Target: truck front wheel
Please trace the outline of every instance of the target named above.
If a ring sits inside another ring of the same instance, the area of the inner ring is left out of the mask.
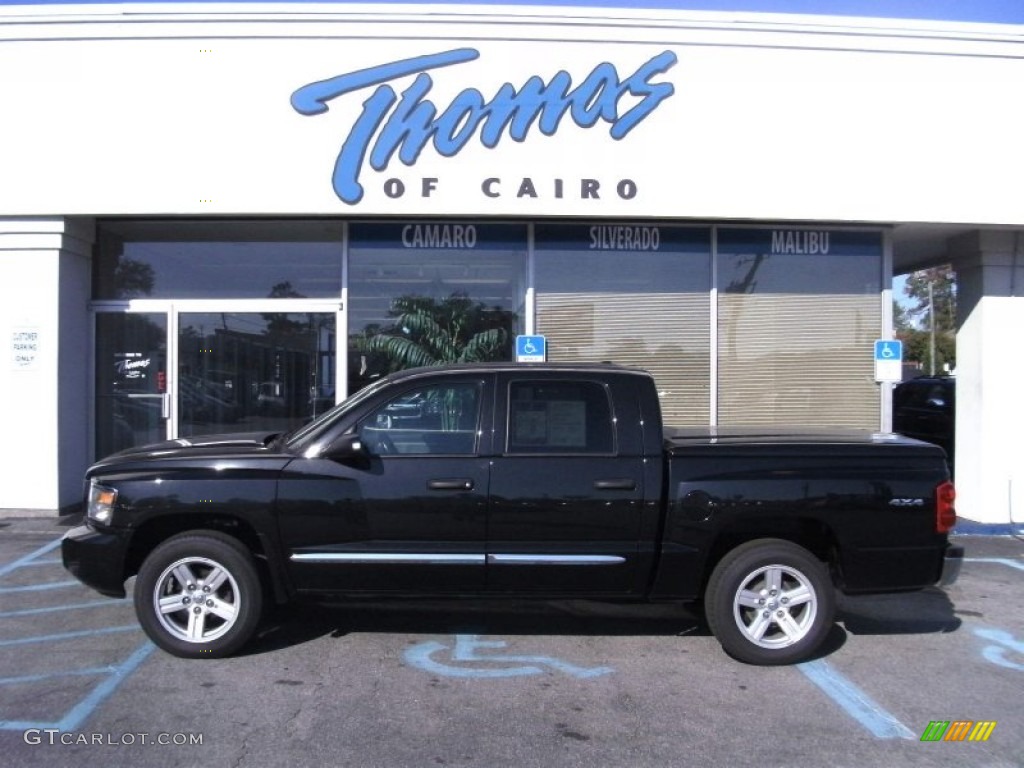
[[[705,592],[706,614],[711,630],[727,653],[744,662],[760,665],[790,664],[805,660],[821,645],[833,625],[835,595],[827,570],[821,562],[805,549],[788,541],[777,539],[762,539],[748,542],[729,552],[715,567]]]
[[[258,575],[250,553],[235,539],[215,531],[194,531],[175,536],[154,549],[141,565],[135,585],[134,602],[137,616],[145,632],[155,644],[173,655],[185,658],[215,658],[229,655],[240,648],[252,635],[259,621],[262,607],[262,591]]]

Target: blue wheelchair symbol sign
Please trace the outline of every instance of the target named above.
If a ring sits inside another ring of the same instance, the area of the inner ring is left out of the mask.
[[[874,356],[875,378],[876,382],[888,382],[895,383],[902,380],[902,369],[903,347],[901,340],[891,339],[884,339],[874,341]]]
[[[902,341],[898,340],[877,340],[875,343],[875,353],[874,357],[876,361],[897,362],[902,362],[903,353],[902,348]]]
[[[544,362],[546,359],[546,338],[542,335],[521,335],[516,337],[516,362]]]

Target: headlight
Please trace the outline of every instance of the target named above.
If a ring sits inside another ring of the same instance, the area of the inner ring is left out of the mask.
[[[93,481],[90,486],[87,510],[88,518],[105,525],[111,524],[114,507],[117,499],[118,493],[116,489],[100,485]]]

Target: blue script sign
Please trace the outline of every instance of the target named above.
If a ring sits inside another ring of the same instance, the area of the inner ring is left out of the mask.
[[[624,79],[610,62],[600,63],[575,87],[570,74],[560,70],[546,82],[538,74],[531,77],[518,89],[508,82],[488,101],[478,89],[465,88],[446,106],[435,104],[427,98],[434,84],[429,71],[472,61],[481,56],[475,48],[460,48],[379,65],[302,86],[291,95],[292,108],[305,116],[326,113],[330,99],[374,87],[342,146],[333,169],[333,187],[340,200],[356,205],[365,193],[358,179],[365,161],[376,171],[385,170],[396,152],[401,163],[412,167],[428,141],[442,157],[453,157],[478,133],[483,146],[494,149],[504,133],[517,142],[523,141],[535,124],[544,135],[554,135],[567,114],[578,127],[589,128],[603,120],[611,124],[609,134],[619,141],[675,91],[670,83],[650,83],[652,78],[669,70],[678,60],[670,50],[653,57]],[[412,83],[399,96],[389,82],[415,74]],[[619,101],[628,96],[637,101],[621,111]]]

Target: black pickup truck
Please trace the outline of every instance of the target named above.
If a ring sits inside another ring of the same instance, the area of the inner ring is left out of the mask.
[[[964,551],[946,537],[955,522],[954,495],[942,449],[891,434],[665,429],[653,378],[644,371],[609,365],[535,365],[487,364],[416,369],[391,375],[363,390],[292,434],[240,434],[175,440],[122,452],[100,461],[87,471],[87,521],[63,538],[63,564],[79,579],[107,596],[125,597],[125,582],[135,574],[134,599],[139,622],[155,643],[175,656],[220,657],[238,650],[255,632],[264,602],[393,596],[463,596],[702,601],[710,627],[729,655],[752,664],[784,664],[806,659],[820,645],[833,624],[836,588],[851,594],[911,590],[955,580]]]

